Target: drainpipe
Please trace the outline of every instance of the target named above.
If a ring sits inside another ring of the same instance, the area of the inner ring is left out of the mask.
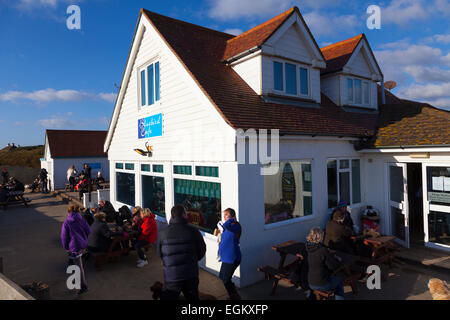
[[[385,105],[386,103],[385,91],[384,82],[384,75],[382,76],[381,87],[382,92],[381,96],[382,100],[382,105]]]

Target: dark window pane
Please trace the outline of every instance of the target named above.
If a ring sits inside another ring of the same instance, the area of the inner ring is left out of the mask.
[[[360,104],[362,103],[362,93],[361,80],[356,79],[354,80],[355,92],[355,103]]]
[[[361,195],[360,174],[360,160],[358,159],[354,159],[356,160],[352,160],[352,202],[355,203],[360,203],[361,201]]]
[[[154,65],[152,64],[147,68],[148,82],[148,104],[151,105],[154,103]]]
[[[116,200],[120,202],[131,206],[135,206],[135,175],[127,173],[116,172]]]
[[[151,171],[150,166],[149,164],[141,164],[141,171],[151,172],[149,171]]]
[[[153,165],[153,172],[163,173],[163,165]]]
[[[278,62],[274,62],[274,89],[276,90],[283,91],[283,64]]]
[[[404,199],[404,189],[403,172],[403,168],[401,167],[391,166],[389,167],[390,177],[390,200],[399,203],[403,201]]]
[[[341,201],[343,200],[350,204],[350,173],[348,172],[340,172],[339,175],[339,200]]]
[[[175,197],[175,204],[180,204],[184,206],[188,213],[188,219],[191,224],[199,229],[212,234],[221,217],[221,188],[220,183],[216,183],[179,179],[174,179]]]
[[[159,66],[159,62],[156,62],[155,65],[155,100],[158,101],[160,100],[160,77]]]
[[[123,169],[123,163],[116,163],[115,167],[117,168],[115,169]]]
[[[218,167],[197,166],[196,166],[196,175],[201,176],[219,177],[218,169]]]
[[[126,163],[125,165],[125,169],[128,170],[134,170],[134,164],[130,163]]]
[[[308,95],[308,70],[304,68],[300,68],[300,90],[301,94],[306,95]]]
[[[328,208],[332,208],[336,207],[338,202],[337,191],[337,162],[338,161],[335,160],[327,162],[327,166],[328,196]]]
[[[297,87],[296,70],[296,66],[292,64],[287,63],[285,64],[286,80],[286,93],[296,95],[297,93]]]
[[[187,166],[175,165],[174,168],[174,172],[175,174],[179,174],[192,175],[192,168],[191,166]]]
[[[153,213],[163,217],[165,217],[165,192],[164,177],[157,177],[142,175],[142,188],[143,208],[149,208]]]
[[[450,245],[450,213],[430,211],[428,217],[429,237],[429,241],[432,242],[446,245]]]

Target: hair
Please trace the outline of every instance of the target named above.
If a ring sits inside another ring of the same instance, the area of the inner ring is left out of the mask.
[[[98,201],[99,205],[101,202],[106,202],[103,198],[99,198]]]
[[[149,217],[152,213],[150,209],[149,208],[145,208],[142,212],[141,210],[141,213],[143,217],[144,218]]]
[[[234,209],[230,208],[228,208],[224,210],[224,212],[228,212],[232,218],[235,218],[236,217],[236,213]]]
[[[94,218],[97,220],[100,220],[101,221],[105,219],[106,218],[106,214],[103,212],[98,212],[94,214]]]
[[[323,230],[318,227],[313,227],[309,232],[309,233],[306,238],[307,241],[313,243],[320,243],[322,242],[324,237],[324,233]]]
[[[135,216],[133,215],[140,213],[138,212],[142,211],[142,208],[139,206],[135,206],[132,210],[132,215]]]
[[[77,205],[69,205],[68,207],[68,211],[69,213],[72,212],[80,212],[80,207]]]
[[[182,205],[175,205],[171,210],[171,217],[174,218],[179,218],[183,217],[184,214],[186,210],[185,209]]]
[[[345,219],[344,213],[340,210],[337,207],[333,212],[332,216],[334,221],[341,222]]]

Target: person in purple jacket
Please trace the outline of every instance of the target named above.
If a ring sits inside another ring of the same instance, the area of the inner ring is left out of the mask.
[[[86,283],[84,270],[82,260],[82,256],[88,244],[88,236],[91,230],[86,220],[81,216],[79,207],[75,205],[70,205],[68,208],[68,215],[62,226],[61,238],[64,249],[68,252],[70,257],[76,266],[77,264],[80,269],[81,281],[81,287],[77,294],[82,294],[88,290],[88,287]]]

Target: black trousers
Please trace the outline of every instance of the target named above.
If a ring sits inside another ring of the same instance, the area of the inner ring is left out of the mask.
[[[198,301],[199,299],[198,287],[199,283],[199,278],[193,278],[193,279],[177,282],[165,282],[163,289],[161,293],[161,300],[177,300],[181,292],[182,292],[186,300],[193,301]]]
[[[235,271],[240,264],[240,261],[236,261],[236,262],[232,264],[228,263],[222,263],[219,275],[219,277],[222,281],[229,295],[235,294],[237,292],[234,283],[232,282],[232,278]]]

